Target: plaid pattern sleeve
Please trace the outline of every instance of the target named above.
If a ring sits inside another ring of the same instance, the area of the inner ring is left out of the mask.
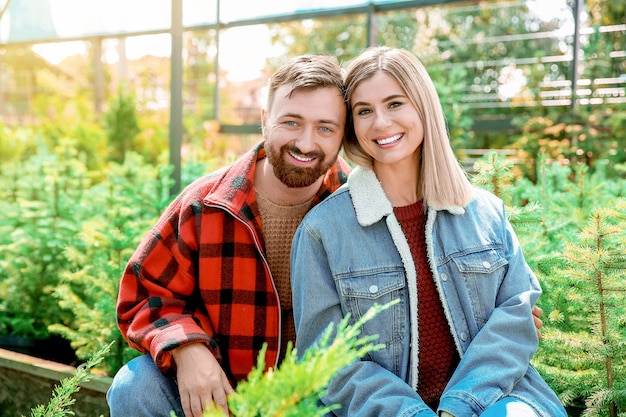
[[[183,207],[184,198],[178,198],[168,208],[153,228],[144,239],[128,263],[121,280],[117,311],[120,330],[132,347],[143,352],[149,352],[162,370],[168,371],[172,365],[169,351],[186,343],[201,342],[210,347],[217,358],[221,356],[213,339],[213,332],[199,299],[196,295],[196,277],[198,244],[195,233],[196,225],[196,217],[193,212],[193,206]]]

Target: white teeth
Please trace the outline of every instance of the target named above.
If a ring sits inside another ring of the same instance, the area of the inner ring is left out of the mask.
[[[401,135],[397,135],[384,139],[380,140],[376,140],[376,143],[380,145],[384,145],[389,144],[398,140],[403,136]]]
[[[308,162],[314,159],[315,158],[307,158],[296,155],[292,153],[290,153],[291,156],[296,159],[302,162]]]

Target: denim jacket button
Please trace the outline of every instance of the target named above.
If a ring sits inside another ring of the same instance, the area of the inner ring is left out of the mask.
[[[460,337],[462,341],[466,341],[468,337],[466,333],[462,332],[460,335]]]
[[[447,281],[447,278],[448,280],[447,274],[443,273],[442,272],[441,277],[442,281]]]
[[[369,288],[369,292],[373,294],[378,292],[378,286],[376,285],[371,285]]]
[[[487,269],[491,267],[491,266],[490,262],[486,261],[482,261],[484,262],[482,263],[485,268],[487,268]]]

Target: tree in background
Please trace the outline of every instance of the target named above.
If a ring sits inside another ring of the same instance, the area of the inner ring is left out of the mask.
[[[69,312],[59,307],[52,293],[61,280],[60,276],[67,266],[63,254],[66,246],[75,239],[82,219],[85,215],[82,199],[85,188],[91,184],[84,166],[77,158],[77,153],[71,141],[65,140],[56,150],[57,154],[33,155],[22,164],[15,163],[3,164],[3,174],[0,178],[0,212],[2,216],[0,220],[0,304],[0,334],[8,334],[45,339],[49,336],[48,326],[54,323],[68,323],[72,320]]]
[[[134,140],[140,131],[136,114],[134,98],[132,93],[125,92],[124,87],[119,87],[117,95],[109,101],[109,107],[104,117],[104,125],[107,136],[110,155],[111,160],[119,163],[123,162],[126,153],[134,150]]]
[[[66,265],[52,294],[63,309],[71,311],[73,316],[71,322],[51,324],[49,330],[66,338],[71,344],[79,360],[86,360],[102,346],[113,341],[109,354],[105,359],[103,369],[112,375],[126,362],[139,353],[131,349],[122,337],[117,326],[115,310],[120,278],[130,256],[146,233],[170,201],[169,190],[171,184],[169,168],[165,166],[157,167],[148,164],[136,153],[127,153],[123,164],[112,163],[105,180],[84,191],[83,205],[88,214],[80,224],[75,239],[66,243],[63,253]]]
[[[602,208],[595,210],[576,240],[567,241],[563,252],[544,256],[539,263],[547,293],[543,298],[543,306],[549,306],[549,328],[546,332],[537,355],[538,368],[553,388],[559,392],[566,403],[572,404],[583,403],[585,408],[584,416],[603,416],[616,417],[626,412],[626,257],[623,249],[626,244],[626,201],[622,200],[613,208]]]
[[[366,43],[366,24],[364,16],[345,16],[325,19],[310,19],[302,21],[295,21],[268,25],[272,43],[285,49],[287,57],[308,53],[315,54],[328,54],[336,56],[340,63],[345,62],[355,57]],[[271,60],[267,63],[272,70],[276,69],[284,58],[282,57],[277,60]]]
[[[539,180],[534,184],[525,179],[515,182],[511,170],[513,163],[492,152],[475,164],[474,183],[493,192],[505,201],[509,218],[518,236],[528,262],[537,275],[544,291],[538,302],[545,312],[543,337],[533,363],[569,409],[570,415],[618,417],[626,411],[626,274],[626,256],[623,250],[626,240],[626,181],[607,178],[603,170],[592,172],[583,164],[574,168],[561,165],[547,158],[541,158]]]

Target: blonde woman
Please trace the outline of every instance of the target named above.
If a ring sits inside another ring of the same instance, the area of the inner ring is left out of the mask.
[[[526,263],[514,232],[506,218],[503,203],[491,193],[472,187],[451,149],[440,101],[427,71],[414,55],[405,50],[378,47],[367,49],[348,66],[345,78],[348,113],[347,133],[343,143],[346,156],[357,165],[344,186],[308,213],[296,232],[291,254],[293,299],[298,351],[302,352],[314,344],[329,322],[338,322],[348,313],[354,321],[375,304],[383,304],[395,299],[401,300],[364,325],[363,333],[377,335],[385,347],[348,366],[334,378],[322,402],[342,406],[334,412],[340,416],[436,416],[559,417],[567,414],[552,390],[529,363],[539,341],[530,310],[542,292],[537,279]]]

